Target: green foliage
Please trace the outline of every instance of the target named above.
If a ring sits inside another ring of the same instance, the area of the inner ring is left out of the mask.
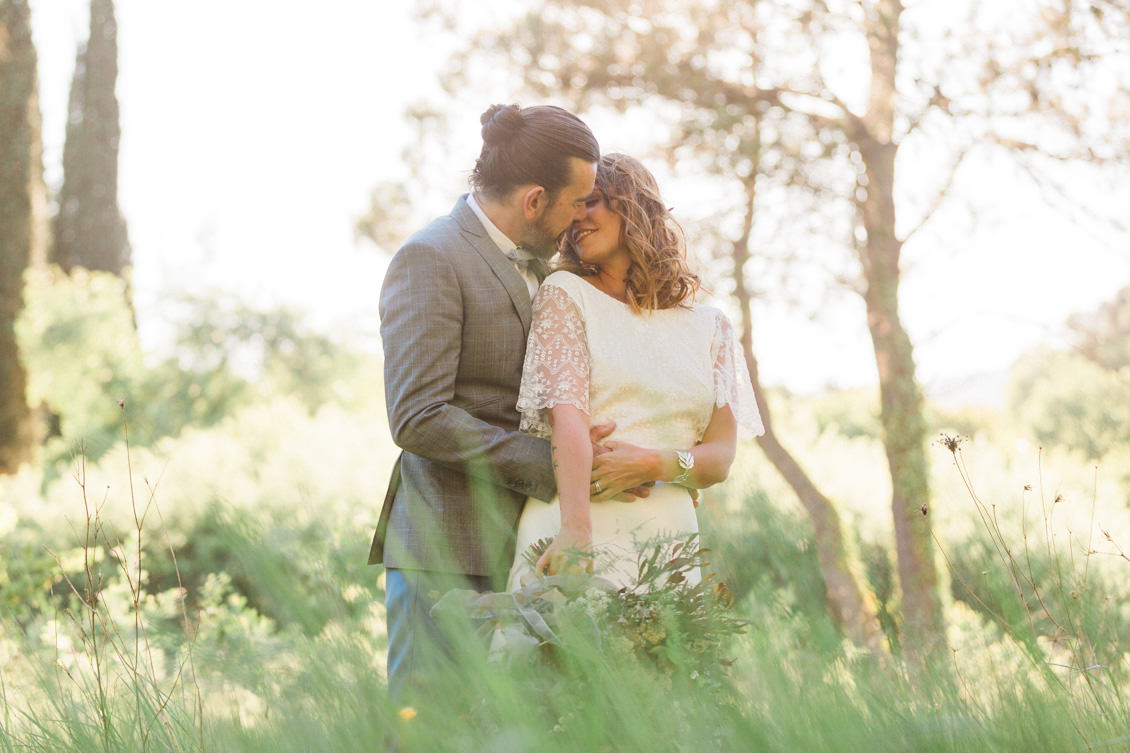
[[[453,751],[524,749],[848,751],[1072,750],[1125,737],[1130,720],[1116,693],[1126,674],[1116,639],[1094,643],[1107,672],[1092,690],[1075,671],[1041,664],[990,615],[956,605],[949,616],[959,684],[910,684],[900,673],[842,645],[822,614],[819,576],[804,519],[744,485],[705,505],[704,538],[713,544],[712,561],[752,580],[728,617],[750,622],[749,632],[726,640],[723,656],[734,659],[722,694],[703,692],[706,677],[655,669],[658,626],[671,635],[692,633],[662,615],[680,608],[658,591],[650,602],[590,593],[558,607],[556,633],[569,643],[550,672],[542,662],[489,663],[482,643],[423,705],[401,710],[386,697],[381,676],[384,630],[374,571],[362,565],[369,522],[353,508],[375,512],[376,499],[362,500],[375,476],[362,459],[381,443],[355,433],[380,419],[325,408],[313,417],[295,403],[287,409],[246,409],[210,430],[192,431],[161,446],[173,459],[160,486],[164,513],[145,528],[140,665],[133,660],[134,600],[124,573],[136,571],[131,557],[116,559],[103,541],[99,631],[106,702],[101,701],[92,662],[93,644],[67,615],[28,614],[23,626],[2,625],[0,668],[15,723],[0,730],[0,745],[32,750],[120,750],[363,751],[384,749],[394,737],[402,750]],[[1123,599],[1096,599],[1093,617],[1063,624],[1101,636],[1104,626],[1130,623]],[[975,531],[946,549],[972,553],[957,568],[1001,569]],[[610,629],[602,651],[592,651],[591,615],[624,615],[627,641],[617,644]],[[88,470],[88,487],[100,487],[107,463],[122,464],[124,455],[114,453]],[[169,586],[173,561],[164,544],[172,545],[189,591]],[[39,524],[29,515],[18,524],[30,537],[55,537]],[[61,560],[81,589],[82,559],[68,553]],[[133,464],[143,474],[155,465],[155,455],[139,450]],[[1093,596],[1105,593],[1097,561],[1092,564]],[[113,498],[100,509],[115,520],[124,516]],[[1041,640],[1037,645],[1059,662],[1055,644]],[[128,519],[100,529],[128,531]],[[1036,574],[1054,580],[1054,568]],[[291,433],[304,440],[278,441]]]
[[[93,670],[94,643],[76,641],[31,688],[6,686],[0,708],[17,701],[15,723],[0,728],[0,745],[29,751],[108,750],[372,751],[389,749],[394,740],[401,751],[541,750],[678,751],[958,751],[1072,750],[1117,745],[1130,727],[1130,713],[1116,691],[1125,671],[1112,667],[1109,684],[1043,682],[1016,648],[973,612],[956,613],[951,621],[961,673],[957,684],[924,677],[912,684],[896,667],[813,645],[809,621],[778,598],[740,604],[737,617],[748,615],[752,629],[729,644],[735,655],[726,693],[704,692],[702,678],[683,673],[657,674],[651,660],[641,660],[634,644],[626,651],[594,650],[592,618],[610,606],[638,611],[638,604],[592,590],[540,612],[560,617],[557,662],[488,662],[485,646],[457,655],[437,689],[412,708],[399,708],[386,696],[375,659],[382,649],[372,626],[364,618],[335,622],[315,636],[289,633],[254,612],[223,574],[207,579],[198,610],[190,612],[193,642],[177,646],[155,639],[147,620],[178,611],[175,594],[159,594],[143,602],[140,652],[134,654],[131,590],[116,582],[101,593],[102,629],[101,678]],[[28,668],[8,658],[4,674],[19,679]],[[78,625],[63,623],[63,638],[80,633]],[[608,637],[617,629],[603,621]],[[555,599],[552,586],[542,594]]]
[[[49,582],[21,576],[19,591],[3,593],[15,608],[0,618],[0,700],[14,699],[16,725],[0,731],[0,749],[17,739],[43,750],[213,750],[213,729],[253,712],[270,693],[303,689],[302,673],[323,671],[339,679],[366,666],[366,659],[378,654],[384,638],[383,615],[373,612],[382,597],[376,570],[365,565],[365,553],[380,496],[372,487],[384,481],[392,455],[381,410],[354,412],[329,405],[314,415],[292,400],[237,412],[208,431],[191,429],[160,444],[160,458],[151,451],[134,449],[130,464],[120,444],[99,461],[76,469],[76,477],[49,482],[42,500],[33,491],[41,486],[34,473],[0,481],[0,509],[17,513],[0,524],[0,539],[13,555],[29,540],[51,561]],[[329,663],[328,646],[347,641],[351,652]],[[5,560],[6,573],[18,572],[17,565],[42,571],[44,564]],[[83,491],[75,481],[81,481],[93,498],[84,512]],[[157,480],[161,494],[147,490],[144,477]],[[336,447],[327,438],[352,439]],[[93,615],[83,604],[99,605]]]
[[[181,313],[175,352],[177,366],[203,375],[242,374],[257,387],[260,396],[285,396],[298,399],[312,411],[329,402],[358,406],[369,401],[380,370],[375,360],[309,327],[300,311],[287,307],[259,310],[249,306],[234,296],[184,296],[179,302]],[[202,384],[200,394],[208,394]]]
[[[246,398],[247,384],[227,374],[217,373],[202,376],[163,364],[147,370],[125,296],[126,282],[110,274],[77,270],[68,277],[54,268],[50,271],[36,271],[28,275],[27,304],[16,329],[29,373],[29,403],[44,406],[59,418],[59,435],[48,448],[48,464],[53,466],[70,457],[73,447],[81,446],[88,459],[97,460],[123,438],[119,401],[125,400],[134,415],[131,439],[138,445],[148,445],[160,437],[176,433],[189,424],[208,425],[215,422]]]
[[[1083,572],[1086,555],[1073,559],[1072,552],[1057,548],[1049,551],[1037,534],[1028,545],[1004,554],[987,541],[975,540],[953,551],[950,562],[954,596],[989,621],[997,625],[1039,662],[1082,668],[1100,664],[1104,669],[1130,645],[1130,625],[1112,604],[1127,604],[1130,594],[1125,576],[1098,567],[1085,578]],[[1020,526],[1010,527],[1009,534],[1015,534]]]
[[[765,494],[754,492],[726,506],[705,505],[699,509],[703,540],[710,543],[712,568],[718,573],[719,580],[727,585],[737,600],[758,603],[773,601],[804,619],[811,626],[813,640],[824,648],[838,646],[840,635],[827,616],[823,579],[812,543],[811,521],[799,510],[774,505]]]
[[[251,609],[285,629],[316,636],[331,621],[358,618],[379,595],[374,577],[366,577],[368,568],[357,552],[357,543],[365,538],[365,530],[332,528],[325,519],[284,517],[272,512],[237,509],[213,502],[185,533],[184,544],[173,549],[177,559],[154,558],[146,588],[153,591],[185,587],[190,606],[197,608],[197,595],[206,592],[208,583],[221,574],[233,591]],[[342,540],[346,530],[354,540]]]
[[[1068,325],[1079,353],[1097,365],[1114,372],[1130,367],[1130,285],[1119,290],[1112,300],[1100,304],[1096,310],[1070,317]]]
[[[47,465],[54,470],[51,480],[79,446],[89,460],[97,460],[122,439],[121,400],[129,407],[131,444],[148,447],[163,437],[175,436],[188,427],[212,427],[237,410],[265,398],[296,397],[312,411],[325,404],[336,403],[358,408],[372,399],[378,367],[374,360],[307,328],[298,313],[285,309],[258,311],[226,299],[192,298],[182,300],[183,319],[173,356],[154,363],[143,355],[126,297],[126,282],[108,273],[77,270],[68,276],[55,269],[28,274],[27,305],[19,320],[17,332],[29,375],[29,403],[47,407],[58,419],[59,434],[47,447]]]
[[[79,270],[70,278],[59,273],[34,270],[27,276],[26,307],[16,326],[21,351],[29,372],[28,398],[31,405],[44,405],[61,417],[64,436],[69,440],[83,443],[89,456],[97,459],[121,436],[118,400],[129,398],[142,370],[141,352],[129,310],[124,301],[126,282],[110,275]]]
[[[42,547],[43,533],[35,526],[14,526],[9,530],[0,520],[0,611],[19,619],[25,619],[30,615],[43,612],[52,608],[51,592],[60,577],[55,559]]]
[[[1096,531],[1093,517],[1097,500],[1092,500],[1090,524],[1080,527],[1082,537],[1061,522],[1071,511],[1061,509],[1071,504],[1060,492],[1050,500],[1044,497],[1042,477],[1038,489],[1026,484],[1019,506],[999,507],[983,501],[968,470],[960,438],[947,436],[942,438],[967,489],[974,510],[982,526],[981,534],[947,556],[954,582],[954,595],[992,621],[1028,652],[1037,668],[1064,667],[1085,673],[1097,670],[1105,674],[1123,654],[1130,635],[1130,624],[1123,619],[1122,610],[1110,608],[1112,603],[1125,603],[1130,596],[1125,574],[1102,563],[1104,556],[1130,563],[1108,528]]]
[[[879,422],[877,393],[872,389],[856,389],[829,391],[805,400],[803,405],[811,411],[812,419],[820,432],[835,432],[847,438],[868,437],[877,439],[881,437],[881,428]]]
[[[1130,540],[1126,480],[1104,467],[1097,477],[1066,449],[1051,449],[1039,457],[1000,425],[965,445],[991,527],[986,527],[947,451],[934,447],[932,515],[954,590],[947,614],[955,683],[907,678],[897,660],[877,660],[846,644],[826,614],[824,588],[809,521],[757,448],[742,447],[728,483],[703,495],[700,519],[712,569],[733,589],[734,608],[724,611],[708,585],[686,598],[656,587],[636,594],[542,589],[529,603],[559,639],[554,662],[490,662],[483,641],[473,642],[438,691],[412,710],[399,709],[386,695],[383,679],[386,640],[380,571],[363,564],[395,448],[388,436],[373,363],[308,330],[293,312],[258,313],[229,300],[189,300],[178,351],[154,366],[141,354],[117,281],[108,275],[32,279],[32,305],[23,324],[42,398],[61,414],[67,437],[78,421],[105,434],[105,448],[71,470],[28,468],[0,484],[0,750],[370,751],[397,737],[402,751],[561,750],[981,751],[1066,750],[1118,746],[1130,729],[1124,698],[1130,623],[1122,542]],[[889,541],[890,492],[882,444],[866,427],[875,396],[860,392],[811,399],[777,395],[778,428],[841,507],[858,538],[865,579],[879,599],[888,636],[897,636],[899,613]],[[133,449],[127,459],[114,388],[124,392]],[[659,557],[645,569],[654,583],[678,557]],[[706,615],[722,620],[704,629],[692,621]],[[1023,569],[1010,571],[1005,545]]]
[[[1020,359],[1014,367],[1009,401],[1018,429],[1047,447],[1064,447],[1077,451],[1089,459],[1100,459],[1110,451],[1130,443],[1130,380],[1078,355],[1040,349]]]

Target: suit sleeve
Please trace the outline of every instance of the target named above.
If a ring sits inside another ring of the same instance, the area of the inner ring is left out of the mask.
[[[381,332],[383,345],[386,404],[394,442],[403,449],[438,464],[541,499],[551,499],[556,492],[548,441],[479,420],[453,403],[463,335],[463,295],[459,277],[449,258],[428,244],[409,243],[396,254],[387,270],[380,300]]]

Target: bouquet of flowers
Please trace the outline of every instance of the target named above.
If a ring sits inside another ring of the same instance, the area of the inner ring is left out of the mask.
[[[744,631],[749,621],[731,615],[732,593],[710,573],[698,580],[696,576],[710,564],[696,534],[648,541],[639,551],[634,578],[626,585],[618,586],[600,575],[580,572],[550,576],[530,575],[518,590],[506,592],[451,591],[435,606],[435,610],[464,609],[490,640],[492,661],[560,665],[578,657],[646,670],[668,681],[690,681],[701,689],[722,690],[730,661],[723,655],[729,638]],[[542,539],[523,555],[532,566],[551,541]]]

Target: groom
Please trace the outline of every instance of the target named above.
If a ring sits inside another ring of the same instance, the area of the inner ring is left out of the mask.
[[[502,586],[513,558],[516,521],[528,496],[549,500],[557,493],[548,442],[518,432],[517,399],[531,317],[531,301],[561,235],[585,213],[585,201],[593,190],[599,147],[589,128],[573,114],[553,106],[492,106],[481,116],[483,147],[471,176],[474,193],[461,197],[449,215],[439,218],[409,239],[389,264],[380,298],[386,401],[392,437],[403,450],[395,465],[368,562],[386,566],[386,601],[389,639],[388,672],[391,696],[401,701],[426,672],[458,672],[450,663],[450,642],[429,612],[437,596],[455,587],[483,591]],[[594,443],[612,430],[607,426],[594,429]]]

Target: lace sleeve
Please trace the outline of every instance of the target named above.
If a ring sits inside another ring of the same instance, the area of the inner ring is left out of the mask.
[[[714,365],[713,371],[716,407],[721,407],[729,405],[737,421],[739,438],[748,439],[764,434],[764,427],[760,416],[746,363],[732,326],[726,315],[718,312],[711,353]]]
[[[537,436],[549,439],[550,431],[545,410],[559,404],[573,405],[588,414],[589,410],[589,388],[590,368],[588,342],[584,323],[577,305],[562,288],[552,284],[543,284],[533,302],[533,320],[528,340],[517,407],[521,415],[520,430]]]

